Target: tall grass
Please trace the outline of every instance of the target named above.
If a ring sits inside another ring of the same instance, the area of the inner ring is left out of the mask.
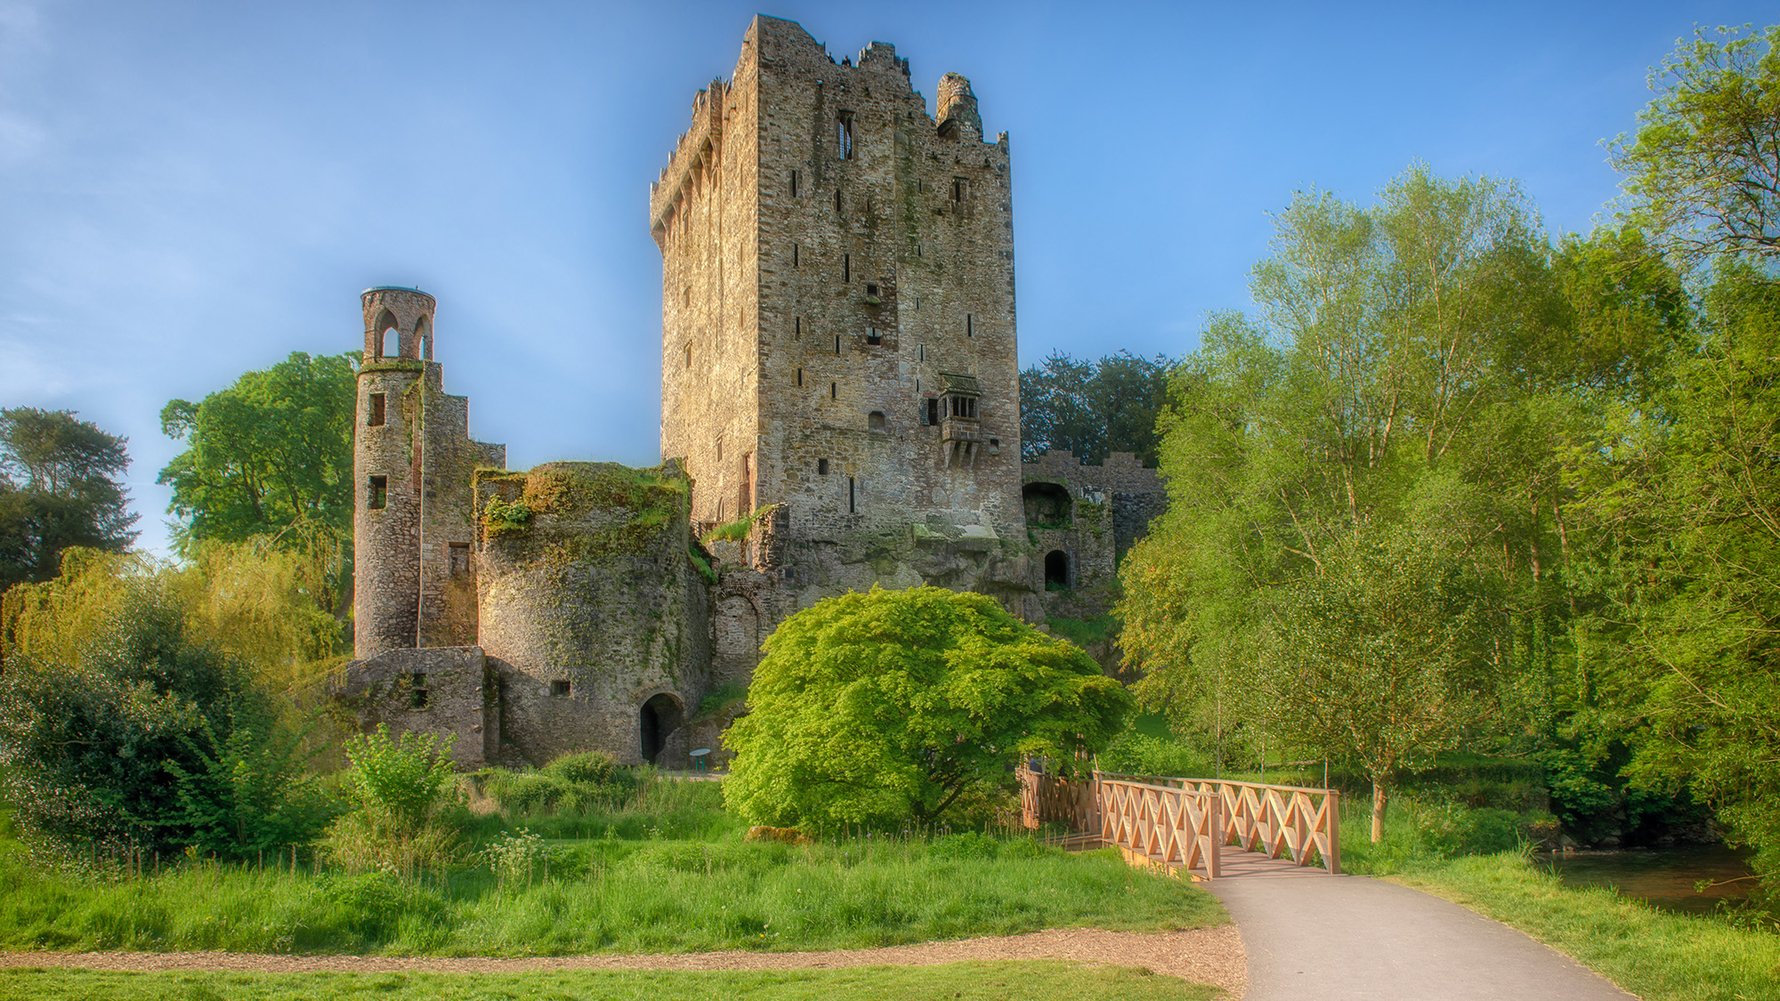
[[[518,826],[546,837],[547,857],[535,880],[501,882],[485,867],[438,868],[410,881],[375,872],[348,875],[308,862],[292,869],[190,862],[134,878],[77,878],[29,865],[18,842],[0,838],[0,948],[275,951],[461,955],[853,947],[1069,926],[1140,930],[1196,927],[1225,921],[1215,901],[1189,884],[1131,869],[1110,851],[1074,857],[1027,840],[963,835],[935,839],[867,837],[799,846],[744,841],[742,824],[721,809],[718,784],[651,778],[622,803],[573,811],[484,816],[472,822],[471,840],[491,840]]]

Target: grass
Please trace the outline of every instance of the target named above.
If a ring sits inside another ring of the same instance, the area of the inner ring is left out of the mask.
[[[630,801],[614,808],[524,818],[527,826],[549,838],[550,860],[528,884],[499,886],[487,868],[463,867],[409,883],[377,872],[363,875],[197,863],[126,879],[77,878],[31,866],[16,840],[0,839],[0,949],[200,950],[421,955],[546,955],[599,952],[671,952],[734,948],[770,950],[856,947],[1063,927],[1145,930],[1201,927],[1227,920],[1214,900],[1189,884],[1129,868],[1111,850],[1072,856],[1022,838],[1002,840],[974,834],[937,838],[875,837],[799,846],[743,841],[740,822],[721,810],[718,784],[653,779]],[[494,837],[506,826],[491,816],[478,836]]]
[[[510,974],[264,974],[112,973],[64,970],[0,971],[0,997],[29,997],[43,1001],[88,1001],[96,998],[139,1001],[326,1001],[375,997],[387,1001],[490,1001],[497,999],[657,1001],[662,998],[752,1001],[825,1001],[837,997],[867,997],[889,1001],[915,1001],[939,997],[978,1001],[1042,997],[1051,1001],[1207,1001],[1219,995],[1214,989],[1140,971],[1048,961],[949,964],[930,967],[864,967],[848,969],[754,972],[605,971]]]
[[[1737,1001],[1775,997],[1780,988],[1780,936],[1767,929],[1737,926],[1727,919],[1667,913],[1604,888],[1565,887],[1556,876],[1516,852],[1422,863],[1394,877],[1401,883],[1439,895],[1524,931],[1604,975],[1645,1001]]]

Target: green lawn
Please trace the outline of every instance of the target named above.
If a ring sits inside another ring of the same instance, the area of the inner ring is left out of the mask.
[[[1046,1001],[1209,1001],[1219,995],[1215,989],[1141,971],[1045,961],[952,964],[932,967],[864,967],[852,969],[760,972],[569,972],[512,974],[278,974],[107,973],[61,970],[0,971],[0,997],[27,997],[41,1001],[338,1001],[374,998],[387,1001],[655,1001],[668,997],[682,1001],[830,1001],[835,998],[870,998],[876,1001],[923,1001],[933,998],[991,1001],[1042,999]]]
[[[487,869],[470,864],[408,883],[382,874],[357,875],[232,865],[188,864],[133,879],[77,878],[29,864],[19,843],[0,835],[0,949],[299,952],[425,955],[544,955],[601,952],[674,952],[733,948],[779,950],[857,947],[1075,926],[1125,930],[1181,929],[1224,923],[1227,919],[1212,897],[1188,883],[1132,869],[1109,850],[1074,856],[1023,839],[960,835],[935,839],[874,837],[800,846],[749,842],[722,810],[716,783],[670,782],[629,813],[545,817],[551,834],[599,834],[555,839],[551,866],[528,885],[499,886]]]

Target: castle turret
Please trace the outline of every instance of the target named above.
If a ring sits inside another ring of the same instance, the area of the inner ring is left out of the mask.
[[[441,366],[432,361],[436,299],[414,288],[376,287],[360,296],[365,327],[364,353],[358,376],[357,420],[354,439],[355,513],[355,655],[362,660],[390,649],[473,644],[476,638],[476,609],[472,559],[471,478],[477,466],[504,466],[504,447],[469,440],[467,398],[443,394]]]
[[[940,134],[952,138],[982,140],[982,125],[976,98],[966,77],[953,71],[942,76],[938,84],[937,93],[936,119]]]

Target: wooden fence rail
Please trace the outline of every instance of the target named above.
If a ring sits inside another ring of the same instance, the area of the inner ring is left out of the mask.
[[[1211,779],[1129,776],[1095,771],[1086,779],[1070,779],[1020,767],[1023,822],[1031,830],[1048,823],[1064,825],[1069,831],[1121,848],[1131,860],[1193,871],[1211,879],[1220,874],[1222,848],[1228,845],[1309,866],[1313,859],[1331,874],[1340,872],[1339,829],[1339,791]]]

